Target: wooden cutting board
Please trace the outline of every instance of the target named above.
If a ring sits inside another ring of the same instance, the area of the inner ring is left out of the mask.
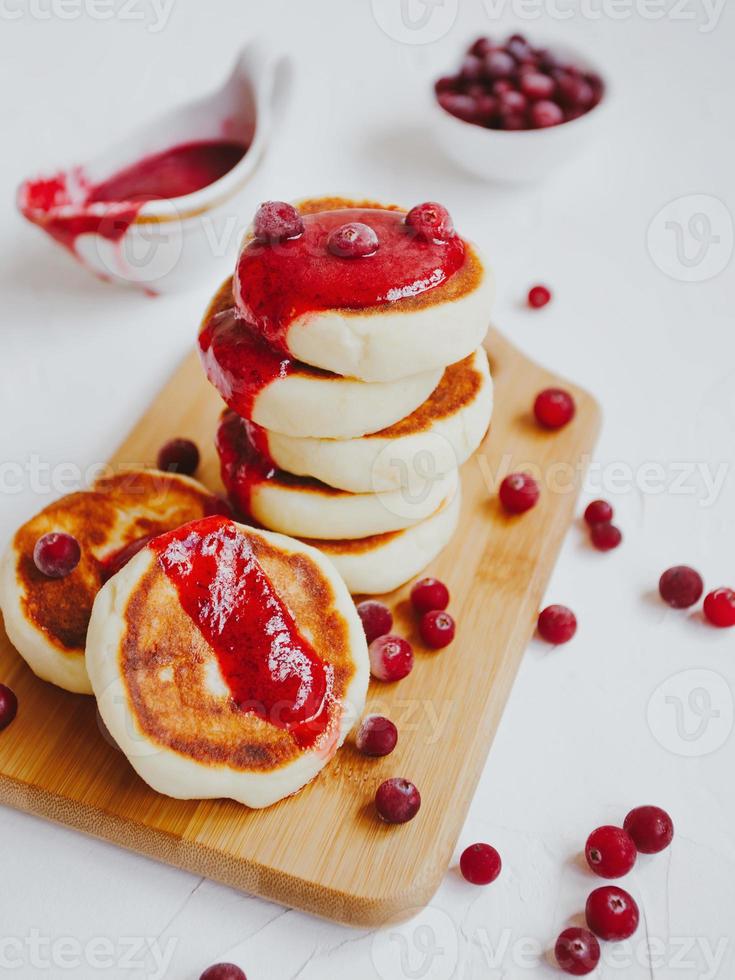
[[[578,410],[573,423],[556,433],[542,431],[534,422],[530,410],[537,391],[561,382],[517,352],[499,333],[491,332],[487,343],[495,385],[495,409],[490,433],[476,455],[462,467],[463,512],[455,538],[429,570],[449,584],[458,631],[454,644],[440,652],[422,649],[406,599],[406,586],[388,597],[400,631],[415,643],[416,661],[412,675],[394,685],[371,683],[366,710],[384,712],[396,722],[400,733],[397,749],[385,759],[366,759],[355,750],[351,738],[317,779],[294,797],[263,811],[251,811],[230,801],[176,801],[150,790],[101,731],[93,698],[68,694],[35,678],[0,630],[0,680],[16,690],[20,706],[17,719],[0,737],[0,802],[51,819],[157,859],[278,902],[350,924],[375,925],[396,917],[407,917],[429,901],[447,867],[525,648],[532,634],[540,602],[564,536],[573,517],[578,492],[600,423],[599,407],[585,391],[562,381],[574,394]],[[172,436],[190,436],[202,450],[201,480],[220,490],[212,435],[221,404],[192,353],[168,383],[114,457],[114,464],[153,464],[160,445]],[[419,814],[410,824],[389,827],[377,819],[371,802],[381,780],[399,774],[417,784],[423,800]],[[503,475],[518,469],[537,470],[543,487],[539,506],[521,517],[507,517],[497,503],[496,488]]]

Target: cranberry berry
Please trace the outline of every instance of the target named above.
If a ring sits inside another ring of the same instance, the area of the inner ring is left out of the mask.
[[[393,615],[386,605],[376,600],[365,600],[357,605],[356,609],[362,623],[368,645],[381,636],[390,633],[393,625]]]
[[[657,853],[668,847],[672,840],[674,832],[673,823],[667,812],[656,806],[648,805],[635,808],[629,812],[624,821],[624,828],[633,840],[639,852],[649,854]]]
[[[268,201],[260,205],[254,219],[254,232],[257,239],[262,242],[280,242],[300,236],[304,230],[304,224],[301,216],[292,205],[281,201]]]
[[[15,717],[17,713],[18,703],[16,695],[10,688],[3,684],[0,684],[0,732],[8,727]]]
[[[537,421],[542,427],[555,430],[561,428],[569,423],[575,415],[576,407],[573,397],[566,390],[555,388],[548,388],[539,393],[534,402],[534,414]]]
[[[427,202],[416,206],[409,211],[405,219],[406,226],[410,229],[419,237],[427,241],[446,242],[453,238],[455,234],[453,223],[448,211],[441,205],[434,202]]]
[[[601,522],[591,525],[590,532],[591,540],[593,545],[597,550],[604,551],[608,551],[617,548],[622,540],[622,533],[617,526],[609,522]]]
[[[722,587],[710,592],[704,600],[704,612],[707,619],[715,626],[722,628],[735,626],[735,591],[729,588]]]
[[[609,523],[612,519],[614,515],[612,506],[606,501],[599,499],[591,502],[584,511],[584,521],[590,526],[599,523]]]
[[[37,540],[33,552],[33,559],[37,569],[45,576],[56,579],[65,577],[77,567],[81,557],[81,551],[79,543],[76,538],[69,534],[62,532],[51,532],[44,535]]]
[[[560,644],[568,642],[576,634],[577,622],[575,614],[567,607],[555,604],[547,607],[540,613],[537,624],[538,632],[543,639],[552,644]]]
[[[637,851],[634,841],[624,829],[613,826],[607,825],[598,828],[591,833],[586,843],[585,854],[588,864],[592,871],[604,878],[618,878],[628,873],[635,864]]]
[[[380,680],[387,681],[396,681],[402,679],[411,672],[413,665],[413,650],[410,643],[401,637],[389,634],[380,636],[371,642],[369,646],[369,654],[372,676]]]
[[[586,920],[589,927],[599,938],[612,941],[622,941],[633,935],[638,927],[639,917],[639,910],[636,902],[628,892],[618,886],[608,885],[596,889],[588,896],[585,912]]]
[[[571,927],[564,930],[559,936],[555,945],[555,957],[561,970],[571,975],[580,976],[586,975],[592,972],[600,961],[600,948],[598,940],[593,933],[586,929],[578,927]]]
[[[370,256],[377,251],[379,244],[377,234],[370,226],[362,222],[350,222],[334,229],[329,235],[327,241],[327,248],[334,255],[344,258],[358,258]]]
[[[419,613],[424,613],[435,610],[444,610],[448,606],[450,596],[446,585],[436,578],[428,577],[416,582],[411,589],[410,598],[413,608]]]
[[[564,114],[559,105],[547,99],[543,99],[533,103],[530,110],[530,118],[534,128],[546,128],[557,125],[564,122]]]
[[[387,823],[405,823],[412,819],[420,809],[421,801],[419,792],[414,784],[404,778],[392,778],[383,782],[376,791],[375,803],[378,814]]]
[[[419,630],[421,638],[425,645],[433,649],[442,649],[451,643],[455,635],[455,621],[450,614],[442,610],[431,610],[423,615],[419,623]]]
[[[537,504],[540,494],[538,483],[527,473],[515,473],[507,476],[502,482],[499,489],[499,496],[501,503],[507,512],[511,514],[520,514],[532,508]]]
[[[528,293],[528,305],[536,309],[541,308],[547,305],[551,298],[551,292],[545,285],[536,285],[531,288]]]
[[[500,855],[495,848],[486,843],[475,843],[464,850],[460,858],[460,869],[463,876],[468,882],[477,885],[486,885],[494,881],[500,873],[502,866]]]
[[[356,747],[362,753],[368,756],[380,757],[390,754],[395,748],[398,738],[398,732],[396,726],[390,719],[379,715],[369,715],[363,720],[356,737]]]
[[[209,967],[200,975],[200,980],[247,980],[245,973],[233,963],[220,963]]]
[[[698,572],[691,567],[682,565],[669,568],[661,576],[659,582],[659,591],[662,598],[665,602],[674,608],[680,609],[687,608],[698,602],[702,595],[704,587],[702,578]]]
[[[174,438],[163,445],[158,453],[157,466],[160,470],[193,476],[199,466],[200,454],[197,446],[193,441],[183,438]]]

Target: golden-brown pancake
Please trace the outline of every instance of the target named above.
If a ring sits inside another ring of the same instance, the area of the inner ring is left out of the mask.
[[[316,550],[291,539],[215,517],[184,526],[151,542],[105,585],[96,598],[88,632],[87,665],[99,708],[107,727],[138,773],[157,791],[179,798],[230,797],[252,807],[263,807],[301,788],[329,761],[362,711],[369,673],[366,639],[347,589],[331,563]]]

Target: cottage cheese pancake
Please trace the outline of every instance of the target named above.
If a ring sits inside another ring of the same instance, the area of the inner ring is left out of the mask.
[[[265,807],[303,787],[331,759],[364,707],[369,668],[365,636],[349,592],[331,563],[315,549],[278,534],[256,530],[219,516],[191,523],[151,541],[101,589],[95,601],[88,632],[87,665],[102,718],[139,775],[157,791],[178,798],[228,797],[252,807]]]
[[[0,605],[9,639],[38,676],[69,691],[88,694],[92,693],[84,659],[87,628],[94,599],[102,584],[140,540],[221,510],[224,503],[191,478],[152,470],[136,470],[97,480],[90,490],[67,495],[42,510],[16,532],[0,563]],[[56,579],[47,577],[35,566],[33,553],[38,538],[54,530],[74,535],[81,548],[81,561],[69,575]]]

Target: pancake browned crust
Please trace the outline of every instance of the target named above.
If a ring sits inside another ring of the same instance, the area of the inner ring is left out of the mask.
[[[44,633],[48,642],[68,653],[75,652],[83,657],[88,622],[94,598],[106,579],[107,560],[122,548],[143,537],[168,530],[221,509],[223,503],[193,480],[157,471],[136,470],[98,479],[90,491],[82,491],[65,496],[49,505],[23,525],[16,533],[12,545],[17,554],[17,578],[22,597],[23,611],[29,623]],[[64,531],[76,537],[81,547],[81,559],[75,570],[64,578],[51,580],[37,569],[33,560],[33,549],[38,538],[51,531]]]
[[[290,733],[255,714],[238,708],[232,699],[208,687],[207,675],[217,657],[182,607],[172,584],[156,560],[151,564],[131,594],[125,610],[125,630],[120,649],[120,670],[128,697],[140,728],[150,741],[205,765],[264,773],[285,766],[303,753]],[[333,698],[340,704],[355,673],[348,625],[338,606],[336,595],[320,568],[308,555],[275,548],[254,530],[240,526],[269,579],[291,612],[302,634],[308,638],[318,655],[334,669]],[[329,743],[318,750],[330,753]]]

